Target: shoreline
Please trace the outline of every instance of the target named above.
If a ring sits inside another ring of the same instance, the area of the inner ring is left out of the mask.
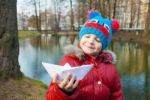
[[[132,42],[141,44],[150,45],[150,34],[147,35],[143,37],[142,34],[137,34],[128,32],[124,33],[120,32],[118,32],[114,34],[112,38],[113,41],[119,41],[128,42]]]
[[[112,39],[114,41],[118,41],[129,42],[133,42],[143,44],[150,45],[150,32],[144,37],[142,37],[143,29],[142,31],[128,30],[121,30],[113,34]],[[40,33],[36,31],[19,31],[19,38],[22,39],[20,38],[32,37],[37,36],[43,34],[49,35],[49,34],[53,36],[75,36],[79,34],[79,31],[62,31],[55,33],[50,33],[53,31],[47,32],[44,31]]]

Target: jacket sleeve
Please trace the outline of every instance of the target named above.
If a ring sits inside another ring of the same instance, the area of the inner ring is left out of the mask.
[[[111,100],[123,100],[123,94],[120,80],[119,75],[117,71],[116,66],[114,68],[114,75],[113,79],[114,81],[112,86],[111,87]]]
[[[47,100],[69,100],[69,96],[67,96],[64,92],[63,94],[63,90],[62,92],[57,85],[58,84],[52,83],[51,83],[47,92],[46,99]]]
[[[73,94],[72,95],[68,95],[59,88],[57,84],[53,83],[51,83],[48,89],[46,97],[46,100],[70,100],[70,98]],[[71,58],[66,56],[67,57],[65,57],[61,60],[59,64],[62,65],[66,64],[64,63],[69,63],[70,65],[74,65],[75,64],[75,60]],[[75,91],[78,90],[77,88]]]

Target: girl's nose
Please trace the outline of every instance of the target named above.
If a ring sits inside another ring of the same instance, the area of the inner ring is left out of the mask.
[[[93,44],[94,42],[94,38],[92,37],[90,38],[89,39],[89,43]]]

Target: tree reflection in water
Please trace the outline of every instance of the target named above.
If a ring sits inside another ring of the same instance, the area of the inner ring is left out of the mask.
[[[116,43],[111,44],[110,50],[111,48],[117,55],[118,59],[117,66],[119,70],[121,76],[123,89],[125,98],[125,100],[149,100],[150,98],[150,78],[150,64],[147,62],[150,62],[150,47],[145,45],[141,45],[134,43],[120,43],[116,42]]]

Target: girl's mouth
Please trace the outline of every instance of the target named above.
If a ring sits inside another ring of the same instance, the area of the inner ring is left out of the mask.
[[[88,48],[93,49],[95,48],[92,46],[84,45]]]

